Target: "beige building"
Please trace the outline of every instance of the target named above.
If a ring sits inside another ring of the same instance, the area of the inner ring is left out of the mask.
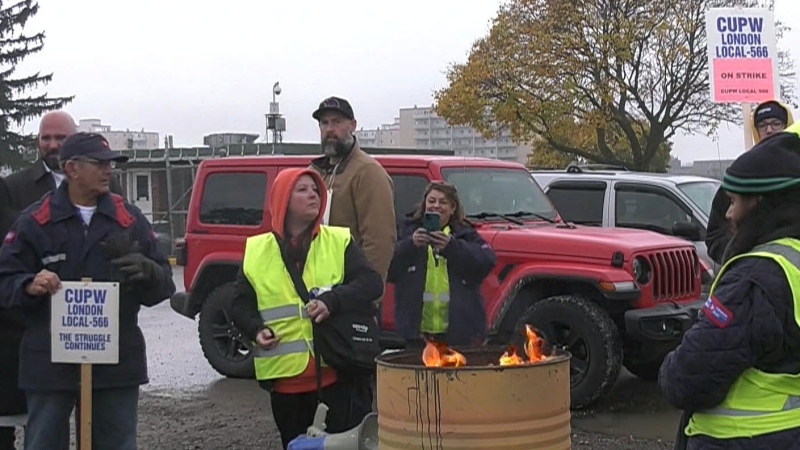
[[[384,124],[376,129],[361,129],[356,132],[357,137],[361,146],[368,147],[403,147],[400,143],[400,119],[396,117],[394,123],[390,124]]]
[[[699,160],[684,166],[680,159],[672,157],[670,162],[670,166],[668,172],[677,175],[691,175],[712,178],[722,180],[724,174],[727,169],[734,161],[733,159],[707,160]]]
[[[112,150],[141,149],[153,149],[161,147],[159,140],[159,134],[155,132],[142,131],[120,130],[112,130],[109,125],[103,125],[100,119],[80,119],[78,126],[78,130],[84,132],[92,132],[101,134],[107,139]]]
[[[483,157],[525,163],[531,147],[518,145],[512,141],[510,132],[505,131],[495,139],[487,139],[474,129],[467,126],[451,126],[442,118],[435,114],[431,107],[414,107],[412,108],[401,108],[398,116],[392,124],[383,125],[376,129],[358,130],[357,135],[361,144],[366,147],[393,147],[441,150],[452,150],[456,156],[468,156]]]

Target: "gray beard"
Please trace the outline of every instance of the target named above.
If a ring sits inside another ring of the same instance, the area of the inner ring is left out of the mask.
[[[327,141],[323,142],[322,147],[323,152],[325,156],[332,157],[337,157],[342,155],[346,153],[354,144],[355,140],[353,135],[349,135],[348,137],[343,140]]]

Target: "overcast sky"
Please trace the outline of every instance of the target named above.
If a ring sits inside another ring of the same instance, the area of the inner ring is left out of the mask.
[[[310,115],[321,99],[332,94],[344,97],[352,102],[360,126],[370,129],[391,121],[401,107],[430,105],[433,91],[444,86],[448,63],[465,61],[473,41],[486,34],[500,0],[408,0],[401,2],[365,0],[320,1],[236,0],[227,2],[207,0],[39,0],[40,12],[28,25],[28,31],[46,30],[44,51],[27,59],[19,68],[20,75],[38,71],[55,73],[47,89],[51,95],[76,95],[75,100],[66,109],[77,119],[98,118],[114,129],[143,129],[173,135],[175,146],[201,145],[205,133],[235,131],[263,134],[273,83],[279,81],[283,91],[278,100],[288,123],[284,142],[318,142],[318,128]],[[705,136],[675,138],[674,155],[685,161],[717,158],[717,145]],[[794,59],[800,58],[800,0],[776,0],[776,17],[795,28],[781,43],[782,48],[795,48]],[[721,131],[720,154],[724,159],[739,155],[744,144],[740,127]],[[37,119],[26,125],[26,131],[37,131]]]

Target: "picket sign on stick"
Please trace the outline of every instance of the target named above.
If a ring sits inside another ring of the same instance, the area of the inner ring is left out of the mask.
[[[80,364],[79,442],[81,450],[91,450],[92,442],[92,368],[94,364],[119,364],[119,284],[115,282],[93,282],[88,277],[78,281],[63,281],[61,289],[51,297],[51,359],[53,363]]]
[[[708,48],[711,95],[714,103],[741,103],[745,144],[744,149],[749,150],[753,145],[753,131],[750,126],[752,114],[751,104],[772,100],[778,100],[780,96],[777,41],[776,37],[774,15],[769,9],[757,8],[745,8],[739,6],[735,8],[712,8],[706,12],[706,29]]]

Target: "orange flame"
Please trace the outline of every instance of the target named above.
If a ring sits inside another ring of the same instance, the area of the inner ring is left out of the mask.
[[[517,351],[515,346],[512,345],[507,347],[507,351],[500,357],[499,361],[499,365],[504,366],[516,365],[520,365],[524,363],[521,357],[517,355]]]
[[[460,353],[447,347],[445,344],[428,341],[422,355],[423,362],[426,367],[461,367],[466,365],[466,358]]]
[[[528,356],[529,362],[533,363],[542,361],[546,358],[542,351],[542,347],[544,342],[543,339],[539,338],[536,333],[530,325],[526,325],[526,329],[527,339],[524,347],[526,355]]]
[[[508,366],[539,362],[545,360],[546,358],[542,351],[543,340],[539,337],[530,325],[526,325],[526,332],[527,338],[524,345],[525,353],[528,358],[527,362],[517,355],[517,350],[515,346],[509,346],[504,354],[499,358],[499,366]]]

